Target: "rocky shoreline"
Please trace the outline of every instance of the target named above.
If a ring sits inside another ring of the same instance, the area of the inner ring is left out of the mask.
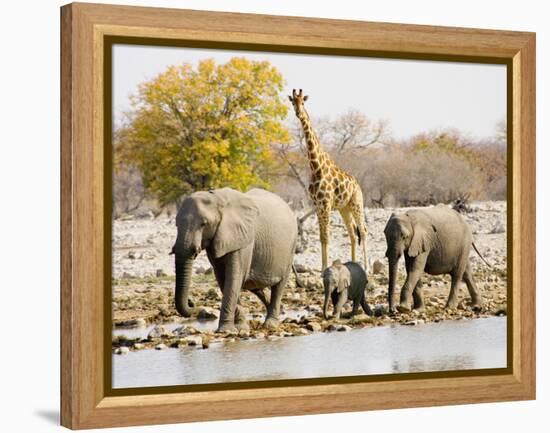
[[[364,314],[349,317],[351,305],[347,304],[342,320],[324,319],[322,312],[323,295],[320,278],[303,271],[298,277],[308,284],[301,288],[295,286],[295,280],[290,283],[283,298],[284,316],[277,330],[262,328],[265,310],[263,305],[253,294],[246,292],[241,295],[242,306],[248,311],[250,330],[237,333],[218,333],[214,331],[218,319],[221,296],[212,275],[194,277],[193,299],[196,305],[196,317],[185,319],[178,316],[173,306],[173,278],[130,280],[115,280],[115,293],[124,292],[120,287],[134,287],[134,296],[115,294],[113,305],[113,324],[116,329],[141,329],[149,327],[145,337],[128,337],[118,331],[111,344],[115,354],[125,354],[132,350],[179,348],[191,346],[206,349],[212,344],[252,339],[273,339],[302,336],[317,332],[345,332],[357,328],[398,325],[413,326],[441,321],[475,319],[493,316],[505,316],[507,312],[505,280],[498,276],[485,275],[486,282],[480,281],[481,275],[477,275],[483,288],[484,307],[476,312],[469,305],[469,299],[465,293],[461,293],[457,309],[445,309],[447,299],[449,280],[444,277],[432,277],[424,290],[426,309],[420,312],[388,314],[385,290],[380,288],[371,290],[367,299],[374,312],[374,316],[370,317]],[[383,273],[372,277],[370,287],[387,284],[387,279]],[[213,321],[212,326],[199,328],[190,323]],[[176,329],[168,330],[167,324]]]

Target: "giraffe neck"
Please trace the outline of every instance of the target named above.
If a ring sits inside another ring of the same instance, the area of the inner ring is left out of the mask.
[[[312,173],[316,172],[320,166],[323,158],[322,155],[325,155],[325,153],[321,146],[311,123],[308,113],[303,108],[298,115],[298,117],[302,125],[307,145],[307,153],[309,162]],[[328,155],[324,157],[328,159]]]

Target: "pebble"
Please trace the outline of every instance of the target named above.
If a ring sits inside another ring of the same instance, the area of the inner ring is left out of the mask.
[[[375,274],[382,274],[385,267],[383,263],[379,260],[375,260],[373,264],[372,265],[372,273]]]
[[[299,263],[294,264],[294,266],[297,273],[310,273],[312,272],[312,268],[306,265]]]
[[[414,320],[407,321],[403,324],[409,326],[414,326],[425,323],[426,322],[422,319],[416,319]]]
[[[179,336],[184,336],[193,335],[199,333],[199,331],[193,327],[191,326],[184,326],[186,325],[174,329],[173,334]]]
[[[151,339],[161,338],[162,336],[167,335],[167,332],[163,325],[155,325],[148,334],[148,338]]]
[[[199,335],[191,335],[181,339],[180,340],[180,344],[192,346],[202,345],[203,343],[203,338]]]
[[[155,350],[164,350],[168,348],[164,343],[161,343],[155,346]]]
[[[127,355],[130,351],[131,350],[127,347],[123,346],[121,347],[120,347],[115,350],[115,354],[123,355]]]
[[[326,331],[331,332],[339,331],[338,330],[338,325],[332,324],[330,324],[326,329]]]
[[[310,322],[306,325],[306,329],[311,331],[314,332],[320,332],[322,329],[321,325],[319,323],[315,322]]]
[[[202,307],[204,308],[201,308],[197,316],[197,320],[201,321],[205,321],[214,320],[219,318],[219,314],[218,311],[211,308],[206,307]]]

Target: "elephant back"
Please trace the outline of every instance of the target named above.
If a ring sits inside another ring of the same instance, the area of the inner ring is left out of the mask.
[[[344,264],[348,269],[350,273],[351,279],[351,286],[353,293],[348,294],[354,297],[357,293],[362,293],[366,288],[368,281],[367,275],[362,265],[357,262],[349,261]]]

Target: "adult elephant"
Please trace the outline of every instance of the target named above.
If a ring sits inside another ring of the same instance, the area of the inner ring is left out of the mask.
[[[412,210],[400,215],[392,214],[387,223],[384,231],[387,243],[386,255],[389,261],[389,283],[388,298],[390,311],[395,311],[394,298],[398,263],[401,256],[405,256],[407,277],[401,291],[400,303],[397,309],[401,311],[409,311],[411,302],[411,291],[413,299],[413,308],[421,311],[424,307],[421,284],[421,277],[424,272],[432,275],[451,274],[451,288],[447,303],[447,308],[456,308],[458,301],[458,286],[463,280],[466,284],[471,298],[472,308],[480,308],[482,301],[481,296],[473,278],[469,260],[470,250],[472,246],[484,261],[473,242],[472,234],[467,224],[457,211],[441,204],[434,207],[417,210]]]
[[[205,249],[218,283],[222,291],[222,301],[218,331],[235,331],[248,328],[242,307],[238,305],[241,289],[254,291],[267,306],[267,314],[264,326],[277,327],[281,300],[291,268],[297,235],[296,219],[288,205],[278,196],[262,189],[253,189],[246,193],[227,188],[193,193],[183,201],[176,218],[177,238],[172,251],[175,255],[176,282],[175,287],[175,303],[177,311],[184,317],[189,317],[192,313],[189,295],[193,261],[200,251]],[[264,294],[264,288],[271,288],[271,295],[268,301]]]

